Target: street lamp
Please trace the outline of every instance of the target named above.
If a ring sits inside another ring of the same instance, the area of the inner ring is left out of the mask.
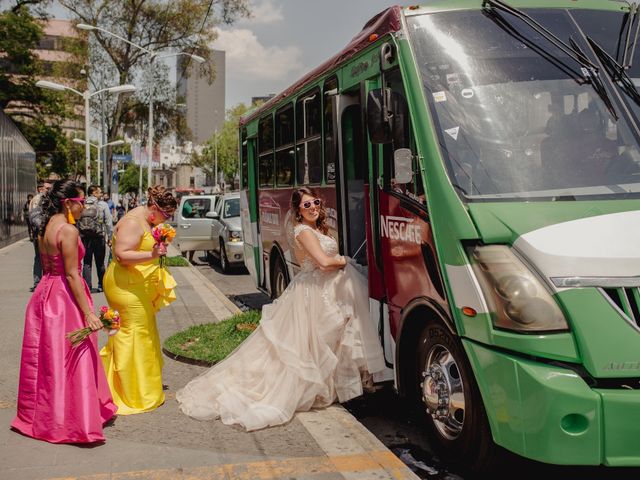
[[[195,61],[199,63],[204,63],[205,59],[198,55],[185,52],[179,52],[159,55],[156,51],[143,47],[123,37],[103,28],[98,26],[81,23],[76,25],[78,29],[90,31],[97,30],[106,34],[114,37],[150,55],[149,68],[150,81],[154,59],[163,59],[171,57],[175,57],[184,55],[190,57]],[[151,85],[149,96],[149,114],[148,137],[147,145],[148,159],[147,182],[148,186],[151,186],[152,163],[153,149],[153,137],[154,133],[153,122],[153,83],[151,80]]]
[[[97,149],[98,153],[98,161],[97,159],[98,166],[97,173],[98,171],[97,178],[97,185],[100,185],[100,174],[102,167],[100,164],[102,156],[102,149],[110,146],[114,146],[123,145],[125,142],[122,140],[114,140],[116,141],[109,142],[105,144],[98,143],[97,145],[89,142],[89,145]],[[86,141],[78,138],[74,138],[73,141],[75,143],[84,145],[87,143]]]
[[[85,141],[85,153],[86,165],[85,174],[87,185],[91,184],[90,173],[90,146],[89,142],[90,130],[90,119],[89,102],[90,98],[103,92],[107,92],[115,94],[133,92],[137,88],[133,85],[127,84],[114,86],[106,88],[93,92],[86,90],[82,92],[68,86],[44,80],[36,82],[37,87],[58,91],[62,91],[67,90],[83,97],[85,109]]]

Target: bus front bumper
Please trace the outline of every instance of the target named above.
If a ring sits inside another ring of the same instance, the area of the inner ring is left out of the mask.
[[[553,365],[528,360],[489,349],[467,340],[462,341],[471,362],[485,406],[495,443],[519,455],[545,463],[577,465],[640,466],[640,390],[608,389],[594,389],[588,386],[583,379],[572,370]]]

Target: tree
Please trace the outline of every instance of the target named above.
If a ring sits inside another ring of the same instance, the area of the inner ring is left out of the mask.
[[[68,106],[64,95],[35,87],[36,78],[44,73],[43,65],[34,52],[43,36],[42,21],[46,19],[40,9],[45,2],[41,0],[18,0],[11,8],[0,12],[0,56],[3,68],[0,68],[0,106],[12,119],[36,151],[38,176],[46,177],[52,172],[64,177],[71,175],[79,168],[84,169],[84,159],[78,158],[79,148],[68,141],[59,125],[63,120],[73,115],[72,106]],[[72,56],[70,62],[57,62],[51,75],[77,76],[77,58],[86,48],[82,43],[71,40],[64,47]],[[34,8],[37,16],[30,11],[29,7]]]
[[[211,61],[211,44],[216,36],[214,28],[219,23],[232,23],[235,19],[249,15],[248,0],[158,0],[153,2],[146,0],[60,0],[61,4],[71,11],[80,22],[99,26],[122,37],[131,42],[155,52],[170,49],[198,54],[207,60],[204,69],[213,81],[214,71]],[[92,34],[100,45],[115,68],[118,75],[111,80],[117,79],[120,84],[133,82],[136,76],[149,63],[149,55],[116,38],[95,30]],[[127,102],[122,96],[118,96],[107,128],[108,138],[116,138]]]
[[[139,165],[130,162],[125,169],[124,173],[119,178],[119,192],[122,196],[127,193],[138,193],[140,169]],[[142,186],[144,192],[147,188],[147,180],[146,175],[143,175],[143,182]]]
[[[207,140],[201,153],[194,152],[191,161],[192,165],[202,168],[206,174],[215,176],[213,170],[215,162],[216,150],[217,149],[218,170],[223,172],[225,183],[232,184],[239,168],[238,161],[239,142],[238,138],[238,128],[240,117],[248,111],[248,107],[245,104],[241,103],[226,111],[226,118],[221,131],[215,133]]]

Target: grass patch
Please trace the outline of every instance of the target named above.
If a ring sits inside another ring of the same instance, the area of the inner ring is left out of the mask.
[[[164,344],[164,349],[172,354],[213,364],[223,359],[248,337],[258,324],[260,320],[261,313],[255,309],[234,316],[221,322],[193,326],[168,338]]]
[[[189,263],[187,259],[180,255],[175,255],[177,256],[167,256],[166,259],[166,265],[169,266],[175,266],[180,267],[185,266],[189,266]]]

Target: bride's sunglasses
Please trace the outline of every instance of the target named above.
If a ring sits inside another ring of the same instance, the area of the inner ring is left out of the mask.
[[[78,202],[84,205],[86,201],[86,198],[84,197],[69,197],[71,198],[67,198],[66,200]]]
[[[307,201],[303,203],[302,204],[301,206],[305,209],[309,209],[313,206],[317,206],[316,207],[320,206],[322,202],[321,201],[320,199],[315,199],[312,201]]]

